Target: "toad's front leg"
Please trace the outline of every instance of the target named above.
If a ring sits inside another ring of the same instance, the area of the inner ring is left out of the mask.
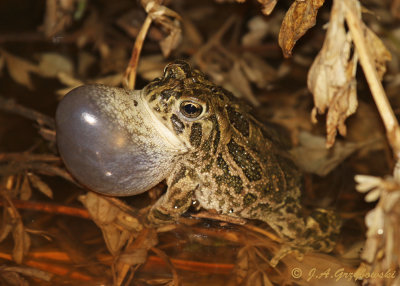
[[[199,187],[199,182],[195,178],[195,172],[191,169],[185,166],[180,166],[168,177],[167,182],[168,188],[165,194],[164,193],[152,207],[148,215],[148,220],[151,225],[160,225],[176,221],[182,213],[183,214],[190,207],[195,190]]]

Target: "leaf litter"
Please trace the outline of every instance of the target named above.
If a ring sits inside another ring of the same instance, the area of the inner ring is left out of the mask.
[[[334,0],[331,6],[321,0],[289,1],[262,0],[256,1],[203,1],[187,5],[178,1],[142,1],[136,4],[124,1],[96,4],[84,0],[58,1],[47,0],[41,22],[36,25],[35,37],[27,37],[26,43],[39,35],[41,47],[34,51],[14,48],[22,44],[0,34],[0,94],[1,122],[13,122],[14,114],[33,120],[38,131],[36,138],[25,138],[28,149],[13,150],[12,144],[0,144],[0,189],[2,210],[0,233],[0,256],[5,266],[0,267],[0,281],[15,285],[57,283],[73,281],[87,285],[110,282],[115,285],[199,285],[277,285],[318,285],[319,280],[293,277],[293,269],[300,269],[304,273],[323,273],[327,270],[352,273],[371,285],[397,285],[399,278],[366,277],[367,273],[395,273],[399,271],[399,181],[398,168],[399,134],[398,125],[380,82],[384,80],[390,88],[389,98],[394,99],[399,89],[398,64],[385,65],[395,56],[396,44],[390,36],[397,16],[398,1],[393,1],[391,15],[383,3],[376,3],[368,8],[371,15],[362,14],[365,10],[357,0],[346,1]],[[163,191],[163,184],[138,197],[124,200],[108,198],[85,190],[68,174],[56,154],[54,124],[52,118],[34,109],[53,114],[57,97],[82,84],[93,83],[139,88],[159,74],[166,63],[174,58],[185,58],[204,72],[214,81],[251,103],[263,118],[287,127],[299,165],[307,172],[305,179],[305,195],[320,207],[333,200],[342,217],[346,219],[338,244],[332,255],[306,253],[301,263],[292,255],[285,256],[275,268],[270,260],[279,249],[279,239],[264,224],[231,220],[209,212],[199,216],[192,212],[175,224],[155,229],[147,227],[145,217],[150,205]],[[65,243],[60,235],[48,235],[55,224],[60,228],[55,233],[71,233],[85,249]],[[20,122],[9,126],[0,124],[0,142],[19,142],[8,131]],[[382,118],[383,126],[371,101],[367,99],[369,87]],[[52,111],[37,103],[43,94],[51,95],[45,97]],[[355,279],[342,279],[340,285],[355,285]],[[382,13],[393,17],[380,22],[376,15]],[[355,76],[362,70],[365,74],[367,83]],[[25,87],[25,94],[16,94],[13,89]],[[292,57],[307,59],[299,66]],[[356,176],[357,188],[351,178],[357,173],[370,174]],[[349,179],[341,183],[337,181],[344,173]],[[365,245],[360,256],[358,250],[366,236]],[[304,90],[306,80],[313,98]],[[365,194],[366,205],[355,188]],[[327,190],[338,185],[342,186],[332,192]],[[395,112],[399,102],[392,100]],[[43,85],[42,81],[51,82],[53,86]],[[306,66],[312,56],[314,64]],[[364,219],[367,230],[360,224]],[[73,257],[87,257],[80,260]]]

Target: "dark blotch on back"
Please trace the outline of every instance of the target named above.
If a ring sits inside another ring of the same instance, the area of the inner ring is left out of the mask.
[[[190,141],[191,145],[195,147],[199,147],[201,143],[202,137],[202,127],[200,123],[195,122],[195,123],[192,124],[190,136]]]
[[[153,94],[152,95],[150,98],[149,102],[151,102],[155,100],[156,98],[156,94],[155,93]]]
[[[150,93],[156,89],[160,86],[161,78],[156,78],[145,87],[146,93]]]
[[[240,193],[242,192],[243,188],[243,183],[240,177],[238,176],[232,176],[230,173],[229,167],[225,160],[223,158],[222,154],[219,154],[217,158],[217,166],[223,171],[223,175],[217,176],[215,177],[218,184],[224,184],[234,189],[235,193],[239,194]]]
[[[170,187],[174,186],[177,183],[183,178],[186,177],[186,169],[183,165],[181,168],[175,176],[172,181]]]
[[[245,175],[248,179],[250,181],[256,181],[261,179],[261,171],[262,171],[260,166],[257,162],[243,147],[239,145],[232,139],[231,139],[227,146],[230,154],[236,163],[242,170]]]
[[[195,88],[193,89],[192,90],[192,94],[195,96],[200,96],[206,93],[208,91],[204,89]]]
[[[172,125],[176,133],[177,134],[181,134],[185,128],[183,122],[174,114],[173,114],[170,119],[172,123]]]
[[[170,89],[166,90],[163,90],[160,94],[161,98],[166,101],[168,101],[171,96],[177,98],[177,99],[181,96],[181,92],[180,91],[172,90],[174,89]]]
[[[229,167],[225,160],[223,159],[222,154],[219,154],[217,158],[217,165],[224,173],[225,174],[229,174]]]
[[[220,130],[218,121],[215,115],[214,114],[211,118],[215,132],[215,135],[213,143],[213,153],[216,154],[217,150],[220,140]]]
[[[251,193],[249,193],[245,195],[243,199],[243,203],[245,207],[246,207],[252,204],[257,200],[257,196]]]
[[[249,135],[249,123],[241,113],[237,112],[234,108],[230,107],[227,107],[227,111],[230,123],[234,126],[234,128],[238,130],[243,136],[248,137]]]

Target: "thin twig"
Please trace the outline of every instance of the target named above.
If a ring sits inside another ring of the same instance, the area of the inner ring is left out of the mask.
[[[55,128],[55,122],[53,118],[49,116],[43,114],[39,112],[29,108],[23,106],[18,104],[12,99],[8,99],[1,96],[0,97],[0,110],[19,115],[29,119],[37,121],[40,125],[45,125],[54,130]]]
[[[354,1],[345,2],[347,6],[345,17],[355,45],[355,47],[359,55],[361,65],[377,107],[386,129],[389,142],[394,152],[395,156],[399,161],[400,157],[400,130],[398,122],[388,100],[380,80],[379,79],[374,62],[372,60],[373,58],[370,53],[369,48],[366,43],[362,27],[362,23],[359,17],[353,13],[354,9],[349,8],[349,5],[357,5]]]
[[[180,285],[181,285],[176,269],[174,265],[171,261],[170,259],[165,252],[155,247],[152,247],[151,250],[159,257],[163,260],[170,269],[172,273],[173,277],[173,285],[179,286]]]
[[[141,52],[143,45],[143,43],[147,34],[149,28],[152,22],[152,18],[148,14],[141,28],[139,33],[136,38],[134,46],[132,50],[131,57],[127,68],[126,69],[123,82],[126,88],[133,90],[135,87],[135,85],[137,70],[139,56]]]
[[[24,152],[20,152],[22,153],[0,153],[0,162],[3,161],[23,162],[30,161],[55,162],[61,162],[61,161],[60,157],[50,154],[35,154]]]
[[[24,162],[15,162],[11,164],[3,165],[0,166],[0,175],[7,176],[21,173],[25,171],[33,171],[44,175],[57,176],[61,177],[77,185],[79,185],[72,176],[68,172],[61,168],[56,166],[41,162],[31,161],[26,161]]]
[[[18,200],[14,199],[9,202],[17,209],[36,211],[44,212],[49,213],[60,215],[64,215],[78,217],[86,219],[90,219],[90,216],[87,210],[80,207],[73,207],[59,204],[39,202],[28,201]],[[0,202],[0,206],[4,206],[4,203]]]

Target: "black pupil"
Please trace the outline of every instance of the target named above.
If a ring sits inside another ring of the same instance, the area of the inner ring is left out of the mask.
[[[184,106],[184,111],[188,114],[192,115],[198,112],[199,110],[199,108],[193,104],[189,103]]]

